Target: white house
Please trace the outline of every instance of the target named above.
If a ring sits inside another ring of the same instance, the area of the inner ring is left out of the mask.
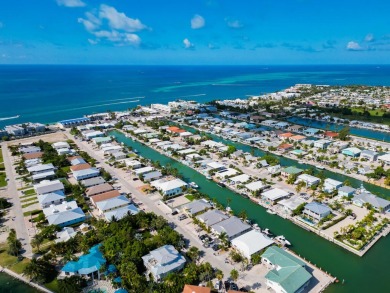
[[[331,214],[331,210],[327,205],[320,203],[316,202],[313,202],[306,204],[303,212],[303,214],[308,216],[313,219],[313,220],[318,222],[319,221],[324,218],[330,214]]]
[[[323,191],[327,193],[330,193],[342,187],[343,183],[339,181],[330,178],[326,178],[324,182]]]
[[[231,241],[232,247],[239,251],[241,255],[245,257],[250,260],[253,254],[258,253],[267,247],[274,244],[273,240],[272,240],[258,231],[252,230],[244,234],[235,238]]]
[[[168,197],[177,195],[183,193],[183,188],[187,188],[187,183],[183,181],[180,179],[176,179],[168,181],[164,180],[165,179],[161,179],[156,181],[151,182],[151,185],[158,189],[160,191],[161,191],[164,196],[168,196]]]
[[[281,199],[289,196],[289,192],[286,191],[282,189],[276,188],[272,188],[274,189],[271,189],[262,193],[262,197],[273,202],[277,201]]]
[[[72,173],[74,178],[78,181],[87,179],[95,177],[97,177],[100,175],[100,171],[98,169],[94,168],[90,168],[86,169],[77,171],[73,171]]]
[[[298,184],[297,183],[302,181],[305,182],[306,186],[309,187],[318,184],[320,182],[320,178],[318,178],[314,176],[307,174],[302,174],[298,176],[296,182],[294,183]]]

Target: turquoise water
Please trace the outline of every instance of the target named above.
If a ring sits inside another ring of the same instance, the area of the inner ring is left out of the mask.
[[[109,110],[123,110],[140,105],[144,105],[157,102],[162,103],[178,99],[190,99],[202,102],[215,99],[234,98],[244,98],[250,95],[272,92],[286,88],[298,83],[328,84],[335,85],[357,84],[378,85],[390,85],[390,66],[373,66],[369,65],[355,66],[326,66],[322,65],[312,66],[85,66],[57,65],[53,66],[41,65],[0,65],[0,128],[6,125],[31,121],[46,123],[55,122],[61,120]],[[18,119],[5,120],[1,119],[20,115]]]
[[[0,293],[36,293],[41,292],[29,286],[23,282],[20,281],[4,273],[0,273]]]
[[[141,156],[155,161],[159,161],[163,165],[169,164],[178,169],[186,181],[195,181],[199,186],[199,190],[207,194],[212,198],[216,198],[219,202],[226,206],[228,197],[231,201],[231,206],[235,213],[245,210],[249,218],[258,224],[263,228],[269,228],[271,232],[277,235],[283,235],[293,244],[292,249],[297,253],[309,260],[324,270],[329,272],[340,280],[340,283],[332,285],[327,289],[327,292],[343,293],[368,292],[388,292],[388,285],[386,281],[388,271],[389,257],[390,237],[385,238],[376,243],[364,257],[359,257],[332,243],[312,233],[305,230],[286,220],[279,217],[268,214],[264,208],[241,196],[225,188],[222,188],[212,181],[208,180],[202,175],[187,166],[167,157],[148,147],[130,139],[118,132],[114,131],[109,134],[114,135],[119,142],[122,142],[138,150]],[[340,284],[344,280],[344,285]]]

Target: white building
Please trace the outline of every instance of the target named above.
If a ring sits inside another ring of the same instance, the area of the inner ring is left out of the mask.
[[[267,247],[274,244],[273,240],[269,238],[256,230],[252,230],[244,234],[235,238],[231,241],[232,247],[234,247],[239,253],[245,257],[250,260],[253,254],[258,253]]]
[[[180,179],[176,179],[168,181],[164,180],[165,179],[161,179],[156,181],[151,182],[152,187],[153,186],[160,191],[161,191],[164,196],[169,196],[167,197],[178,195],[182,193],[183,193],[183,188],[187,188],[187,183],[183,181]]]

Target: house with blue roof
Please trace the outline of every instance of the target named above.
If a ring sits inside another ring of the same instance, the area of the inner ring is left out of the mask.
[[[81,117],[83,118],[78,118],[63,120],[58,122],[60,126],[64,128],[73,127],[78,125],[82,125],[86,124],[90,122],[90,119],[85,117]]]
[[[354,147],[349,147],[351,148],[347,148],[342,150],[342,154],[347,155],[345,156],[355,157],[359,157],[361,152],[362,151],[358,148]]]
[[[276,246],[270,246],[262,255],[262,262],[271,270],[265,275],[267,287],[272,288],[275,292],[288,293],[294,293],[303,292],[310,282],[312,276],[306,269],[306,264],[296,257]]]
[[[99,249],[99,247],[102,245],[100,244],[94,246],[90,249],[88,254],[83,255],[76,261],[71,261],[65,264],[65,265],[61,270],[59,278],[62,278],[75,275],[94,279],[96,274],[97,279],[100,279],[100,269],[105,263],[106,265],[106,260],[103,255]]]
[[[134,215],[138,213],[140,211],[132,204],[131,204],[124,207],[109,211],[104,213],[104,217],[105,217],[107,221],[112,221],[113,218],[119,220],[128,215],[129,214]]]
[[[317,222],[324,218],[330,214],[331,214],[331,210],[327,205],[320,203],[316,202],[313,202],[306,204],[304,209],[303,214],[309,217],[315,221]]]
[[[315,128],[308,128],[304,130],[303,129],[303,134],[307,136],[313,136],[317,134],[320,130]]]

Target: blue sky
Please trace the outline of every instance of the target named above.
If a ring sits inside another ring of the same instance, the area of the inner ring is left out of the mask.
[[[381,64],[390,63],[390,1],[380,0],[329,0],[325,1],[317,0],[241,0],[144,0],[140,1],[124,0],[13,0],[3,3],[0,13],[0,64],[45,64],[157,64]]]

